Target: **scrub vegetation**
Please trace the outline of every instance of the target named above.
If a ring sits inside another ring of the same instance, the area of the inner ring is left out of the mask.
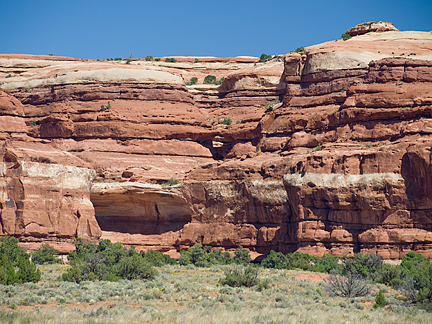
[[[430,261],[420,254],[408,253],[398,266],[385,265],[379,257],[360,253],[351,258],[326,255],[320,258],[300,253],[284,254],[273,251],[260,263],[251,263],[249,251],[241,247],[230,253],[198,244],[183,252],[178,260],[172,258],[157,251],[139,252],[108,240],[100,240],[98,244],[76,240],[76,250],[69,255],[70,265],[52,263],[52,258],[57,252],[46,244],[33,254],[33,260],[37,256],[40,279],[0,285],[0,323],[57,323],[66,321],[76,323],[269,323],[432,323],[430,296],[432,267]],[[16,238],[2,238],[0,249],[2,260],[12,255],[29,256],[17,244]],[[12,267],[19,267],[19,262]]]

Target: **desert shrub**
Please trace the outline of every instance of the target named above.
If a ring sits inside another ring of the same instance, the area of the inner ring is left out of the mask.
[[[204,78],[204,82],[202,83],[207,84],[215,84],[216,82],[216,77],[212,75],[208,75]]]
[[[199,243],[198,243],[193,246],[186,252],[188,252],[191,263],[197,266],[202,267],[207,267],[211,265],[209,261],[208,254],[204,251],[203,246]]]
[[[154,266],[158,267],[162,266],[166,264],[176,264],[177,260],[172,258],[168,255],[166,255],[159,251],[149,250],[147,253],[143,251],[139,252],[145,259],[149,263],[153,265]]]
[[[296,253],[288,253],[286,256],[287,262],[286,269],[299,269],[312,271],[314,265],[317,261],[320,258],[312,256],[306,253],[294,252]]]
[[[311,151],[314,152],[321,151],[322,149],[322,145],[323,144],[319,143],[316,148]]]
[[[378,272],[376,277],[375,282],[380,283],[391,286],[397,289],[398,289],[403,285],[404,281],[403,279],[407,276],[407,269],[404,268],[399,265],[397,266],[393,266],[389,264],[384,264]]]
[[[218,85],[222,84],[225,79],[223,76],[222,78],[214,83],[217,85]]]
[[[10,284],[30,282],[39,282],[41,275],[40,270],[37,269],[36,265],[30,262],[29,257],[24,248],[20,247],[18,244],[18,239],[14,237],[7,236],[0,238],[0,283],[6,284]],[[18,272],[14,271],[17,266]]]
[[[135,279],[154,279],[158,272],[152,265],[152,264],[145,259],[139,254],[134,254],[134,255],[124,258],[117,264],[116,268],[116,272],[119,277],[130,280]]]
[[[272,57],[271,55],[267,55],[263,53],[264,54],[261,54],[259,62],[264,62],[271,59]]]
[[[414,300],[419,300],[430,299],[432,294],[432,265],[430,261],[425,257],[421,254],[416,254],[413,252],[408,252],[402,259],[400,266],[402,268],[406,271],[405,275],[404,282],[400,288],[412,295],[411,291],[414,290],[416,291]]]
[[[208,255],[208,259],[210,264],[228,264],[232,263],[232,259],[230,253],[228,252],[222,252],[222,250],[218,249],[216,250],[215,250]]]
[[[75,250],[70,252],[68,256],[68,260],[72,262],[73,261],[84,261],[86,255],[96,252],[97,246],[98,245],[93,242],[89,242],[85,241],[81,238],[77,238],[76,240],[72,242],[76,249]]]
[[[323,257],[315,259],[312,271],[316,272],[327,273],[340,273],[342,268],[340,264],[339,263],[339,257],[333,255],[329,255],[325,254],[327,255],[323,255]]]
[[[233,287],[241,287],[243,286],[248,287],[256,286],[259,282],[258,276],[259,272],[259,268],[251,266],[241,266],[237,265],[226,270],[225,271],[225,277],[219,279],[219,285],[227,285]]]
[[[194,63],[198,63],[199,61],[199,59],[197,58],[195,58]]]
[[[178,181],[179,180],[177,180],[172,177],[172,179],[171,177],[168,181],[161,184],[163,186],[172,186],[177,185]]]
[[[19,283],[18,277],[17,276],[13,265],[11,260],[9,260],[5,254],[2,254],[0,260],[0,284],[7,285],[16,284],[14,283]]]
[[[173,63],[176,63],[178,61],[174,58],[167,58],[166,57],[165,62]]]
[[[124,247],[119,243],[113,243],[109,240],[99,240],[98,244],[90,242],[86,242],[81,239],[77,239],[74,243],[77,249],[71,252],[68,258],[71,262],[71,266],[66,272],[62,274],[63,281],[73,281],[78,283],[87,280],[93,281],[98,280],[116,281],[122,278],[128,279],[134,276],[127,270],[137,264],[142,266],[145,261],[145,266],[142,271],[148,271],[148,267],[152,268],[152,264],[144,259],[141,255],[136,252],[133,245],[128,249]],[[142,263],[137,259],[127,259],[133,257],[143,259]],[[134,273],[140,273],[136,271]]]
[[[357,274],[349,273],[344,276],[331,275],[327,280],[326,278],[327,289],[332,293],[338,296],[351,298],[354,297],[359,297],[368,295],[370,292],[370,285]]]
[[[161,58],[155,58],[155,61],[159,61],[157,62],[161,61]]]
[[[250,254],[249,250],[245,249],[240,245],[235,251],[234,253],[233,262],[237,264],[248,264],[251,260]]]
[[[305,48],[302,46],[298,48],[295,50],[296,53],[305,52]]]
[[[385,296],[382,290],[380,289],[375,298],[375,303],[373,307],[373,308],[377,308],[386,306],[386,301]]]
[[[222,252],[219,248],[211,252],[212,248],[211,246],[203,246],[199,243],[198,242],[187,251],[180,251],[181,255],[178,261],[180,265],[185,265],[192,264],[199,267],[208,267],[214,264],[229,264],[233,263],[242,264],[246,264],[250,262],[251,258],[248,250],[243,248],[244,247],[239,246],[237,250],[233,253],[236,255],[232,258],[229,252]]]
[[[115,61],[121,61],[122,59],[123,58],[118,58],[118,57],[113,60]]]
[[[284,269],[286,268],[287,260],[284,254],[280,252],[276,252],[272,249],[269,254],[267,256],[261,263],[262,266],[267,268]]]
[[[349,258],[345,256],[342,259],[343,266],[342,267],[342,273],[347,274],[349,273],[358,275],[363,278],[367,278],[373,280],[378,277],[378,273],[383,265],[383,261],[381,257],[377,255],[358,253],[353,256],[353,258]]]
[[[197,83],[198,82],[198,78],[197,77],[192,77],[189,82],[188,80],[186,83],[186,85],[193,85]]]
[[[153,60],[153,56],[146,56],[145,59],[147,61],[152,61]]]
[[[36,265],[30,262],[30,260],[26,257],[20,257],[18,263],[18,270],[16,274],[18,281],[23,283],[28,282],[32,282],[36,283],[40,280],[41,276],[41,273],[39,269],[37,269]]]
[[[231,125],[232,124],[232,120],[229,118],[225,118],[225,116],[222,123],[225,125]]]
[[[348,34],[345,34],[345,33],[341,35],[341,40],[342,38],[344,42],[345,41],[352,38],[352,36]]]
[[[9,74],[4,78],[11,78],[12,76],[13,75]]]
[[[32,261],[36,264],[52,264],[59,263],[61,260],[55,256],[60,252],[54,248],[47,243],[43,243],[39,249],[32,253]]]
[[[111,108],[111,105],[109,100],[108,103],[105,107],[105,105],[101,105],[101,110],[104,111]]]
[[[12,262],[13,266],[18,266],[19,261],[21,257],[24,258],[28,259],[29,256],[24,248],[18,245],[19,241],[17,238],[10,236],[5,236],[0,238],[0,256],[4,254],[7,258],[8,259]]]

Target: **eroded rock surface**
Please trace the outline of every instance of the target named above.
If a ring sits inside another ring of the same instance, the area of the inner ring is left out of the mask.
[[[389,259],[400,259],[407,251],[419,251],[432,258],[432,167],[431,163],[432,129],[432,34],[424,32],[400,32],[390,24],[370,23],[352,28],[350,35],[358,35],[346,41],[339,40],[309,47],[302,53],[291,53],[260,64],[256,58],[176,58],[177,63],[138,60],[113,62],[100,62],[51,57],[0,55],[0,128],[1,160],[0,167],[0,206],[2,233],[16,236],[31,250],[46,240],[65,251],[71,248],[70,242],[77,237],[89,239],[106,238],[142,249],[156,249],[173,254],[196,243],[231,249],[241,245],[259,253],[267,253],[272,249],[284,252],[301,251],[316,255],[360,252],[375,253]],[[206,74],[225,79],[220,85],[202,83]],[[197,85],[186,84],[193,76],[198,79]]]

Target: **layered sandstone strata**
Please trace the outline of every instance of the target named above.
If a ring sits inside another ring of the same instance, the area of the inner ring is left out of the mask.
[[[140,248],[174,252],[197,243],[230,249],[242,245],[262,254],[272,249],[287,252],[299,250],[317,255],[359,252],[377,253],[386,258],[398,259],[411,250],[431,255],[432,233],[430,224],[432,205],[430,150],[432,143],[432,34],[423,32],[401,32],[379,23],[357,27],[357,36],[345,41],[339,40],[310,47],[303,53],[291,53],[264,63],[249,58],[203,59],[177,58],[178,63],[137,60],[130,62],[99,62],[47,57],[25,57],[0,55],[1,88],[0,95],[0,137],[3,147],[1,212],[3,233],[14,235],[29,243],[48,241],[65,244],[78,236],[90,239],[107,238]],[[221,85],[202,85],[202,79],[209,74],[225,79]],[[191,77],[198,77],[198,85],[185,85]]]

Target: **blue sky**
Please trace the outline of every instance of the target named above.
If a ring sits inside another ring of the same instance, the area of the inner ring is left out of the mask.
[[[301,46],[308,46],[339,38],[345,31],[359,23],[379,20],[392,22],[400,30],[432,31],[432,0],[390,1],[385,0],[341,1],[310,1],[254,0],[242,1],[230,0],[198,1],[192,0],[172,1],[116,0],[94,1],[37,0],[0,0],[0,53],[45,54],[83,58],[102,59],[119,57],[126,58],[132,54],[136,58],[142,58],[148,55],[157,56],[172,56],[176,55],[229,57],[242,55],[259,56],[263,53],[270,54],[284,54]]]

